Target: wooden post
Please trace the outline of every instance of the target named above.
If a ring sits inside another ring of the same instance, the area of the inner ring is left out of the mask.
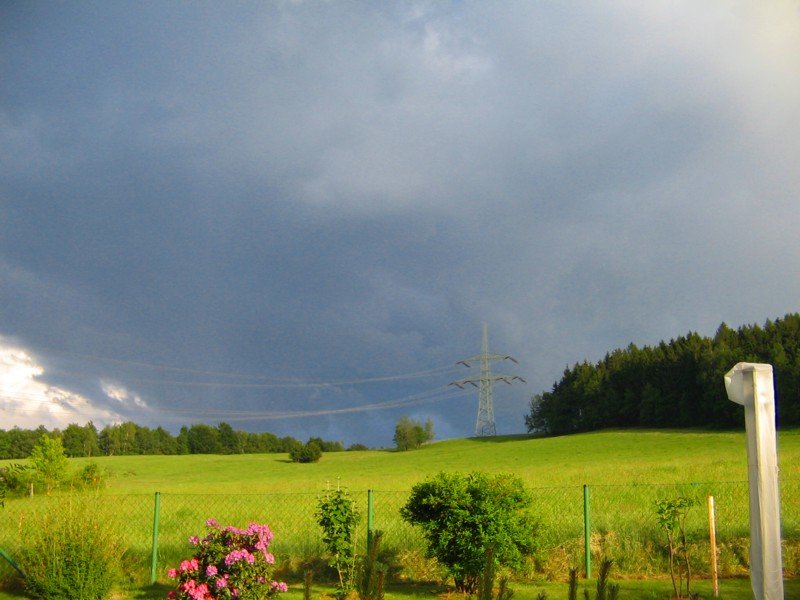
[[[713,591],[713,595],[715,598],[719,597],[718,575],[717,556],[716,537],[715,514],[715,505],[713,496],[708,496],[707,498],[710,542],[711,562],[711,568]]]

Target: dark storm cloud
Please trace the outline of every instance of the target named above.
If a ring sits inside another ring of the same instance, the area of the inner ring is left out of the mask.
[[[735,326],[797,311],[797,232],[798,83],[800,15],[795,7],[659,5],[617,2],[588,6],[454,3],[332,4],[290,2],[244,5],[109,2],[76,5],[16,4],[2,8],[0,116],[0,331],[9,346],[34,352],[18,373],[56,384],[108,412],[152,423],[231,420],[240,415],[317,410],[318,417],[240,423],[303,436],[315,434],[387,445],[398,414],[433,415],[440,434],[469,435],[474,425],[475,397],[436,395],[463,373],[447,367],[480,349],[480,322],[489,322],[492,348],[515,355],[529,386],[498,390],[498,429],[520,431],[527,397],[550,386],[565,365],[629,343],[653,343],[696,329],[710,335],[722,319]],[[334,383],[441,368],[430,377],[357,384]],[[341,414],[333,410],[391,400],[407,401],[394,409]],[[301,387],[266,387],[288,379]]]

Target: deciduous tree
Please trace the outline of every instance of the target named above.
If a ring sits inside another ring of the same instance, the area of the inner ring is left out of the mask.
[[[43,435],[31,451],[30,464],[37,476],[45,486],[46,492],[49,496],[51,491],[67,478],[68,460],[65,454],[60,438]]]
[[[421,527],[427,542],[427,554],[449,570],[459,591],[473,594],[476,590],[480,574],[485,566],[487,548],[493,548],[494,564],[515,568],[521,567],[524,558],[535,550],[539,522],[532,512],[532,496],[525,490],[521,479],[509,474],[488,475],[478,472],[467,474],[442,472],[413,487],[409,500],[401,510],[403,520]]]

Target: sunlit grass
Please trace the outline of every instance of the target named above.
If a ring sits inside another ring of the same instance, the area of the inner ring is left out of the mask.
[[[747,479],[745,432],[630,431],[625,430],[546,438],[514,436],[449,440],[433,443],[415,451],[399,452],[382,450],[355,452],[325,453],[320,463],[300,464],[290,462],[286,454],[239,455],[129,456],[70,459],[75,471],[91,460],[99,464],[109,474],[106,493],[234,493],[313,492],[338,482],[354,490],[406,490],[426,476],[442,470],[461,471],[477,470],[510,472],[519,475],[531,486],[552,486],[647,483],[668,484],[714,481],[742,481]],[[782,477],[792,479],[800,478],[800,429],[780,432],[779,445]]]
[[[593,555],[614,557],[620,577],[652,577],[666,574],[661,541],[653,514],[654,500],[675,495],[716,496],[720,567],[726,575],[745,575],[748,540],[745,434],[740,432],[666,431],[606,431],[579,435],[548,438],[521,436],[441,441],[411,452],[376,451],[327,453],[317,464],[295,464],[284,454],[223,456],[133,456],[93,458],[107,474],[107,486],[89,498],[127,541],[135,581],[148,580],[155,494],[160,491],[159,574],[187,552],[186,537],[202,532],[204,520],[212,516],[222,522],[243,525],[252,520],[267,522],[275,530],[275,553],[296,567],[320,553],[319,533],[314,517],[317,495],[328,486],[343,485],[351,491],[362,513],[358,539],[365,538],[367,490],[374,490],[375,527],[386,531],[385,543],[407,578],[418,581],[436,579],[436,571],[423,559],[421,534],[400,520],[399,511],[412,485],[439,471],[467,471],[510,472],[520,476],[532,492],[544,526],[540,535],[544,548],[527,576],[564,578],[569,567],[583,562],[583,484],[590,485]],[[800,571],[800,430],[780,432],[779,447],[783,492],[784,564],[791,574]],[[11,549],[20,541],[15,536],[19,519],[32,518],[52,500],[38,497],[11,499],[0,513],[0,547]],[[693,511],[689,524],[698,573],[708,572],[707,524],[704,506]],[[75,471],[91,459],[71,459]]]

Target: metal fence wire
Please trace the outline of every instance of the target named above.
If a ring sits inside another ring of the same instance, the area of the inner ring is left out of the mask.
[[[682,496],[697,499],[697,505],[690,510],[686,526],[695,575],[709,575],[710,551],[706,496],[715,496],[716,530],[719,574],[724,577],[746,575],[749,549],[748,482],[712,482],[675,485],[605,485],[556,487],[530,487],[541,526],[536,535],[539,548],[524,570],[516,575],[521,579],[566,579],[570,567],[586,568],[585,533],[588,518],[590,559],[613,558],[617,577],[655,576],[668,573],[666,539],[655,518],[655,502]],[[26,543],[26,527],[42,525],[77,502],[91,509],[95,517],[115,536],[123,553],[126,577],[132,585],[167,580],[166,571],[191,554],[190,535],[204,536],[206,519],[213,518],[223,525],[245,526],[251,522],[267,523],[274,532],[272,547],[282,576],[293,581],[310,567],[324,580],[326,558],[316,517],[319,493],[117,495],[104,493],[8,499],[0,514],[0,548],[10,557],[19,556]],[[425,557],[425,541],[420,531],[403,520],[399,512],[409,497],[410,490],[349,491],[360,515],[356,530],[357,552],[365,553],[368,523],[383,532],[382,555],[396,579],[439,580],[444,576],[434,561]],[[787,576],[800,576],[800,480],[782,480],[781,487],[784,568]],[[0,555],[0,582],[10,580],[16,572]]]

